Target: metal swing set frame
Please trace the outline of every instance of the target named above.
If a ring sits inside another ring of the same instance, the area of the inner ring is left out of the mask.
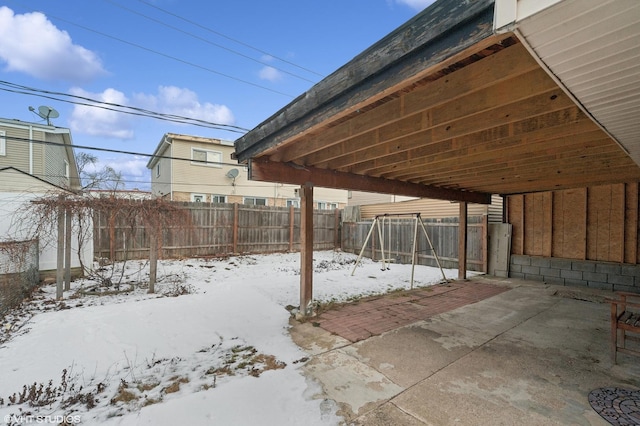
[[[417,255],[417,249],[418,227],[422,229],[428,243],[430,249],[442,274],[444,282],[448,282],[436,252],[434,248],[423,221],[420,213],[401,213],[397,214],[385,214],[375,216],[370,229],[364,242],[351,274],[353,276],[362,257],[365,249],[376,228],[380,239],[382,259],[381,257],[382,266],[382,270],[388,270],[391,262],[392,264],[391,249],[391,217],[405,217],[409,216],[414,218],[414,234],[412,248],[411,288],[413,288],[415,267]],[[384,225],[386,220],[388,223],[388,258],[385,257]]]

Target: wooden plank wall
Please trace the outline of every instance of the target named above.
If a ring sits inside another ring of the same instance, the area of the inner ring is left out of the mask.
[[[507,196],[507,221],[513,225],[512,253],[527,255],[636,264],[640,262],[638,244],[638,183],[630,183],[598,186],[549,192]]]

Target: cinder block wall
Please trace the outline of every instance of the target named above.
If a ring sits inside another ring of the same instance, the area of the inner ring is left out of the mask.
[[[623,291],[640,293],[640,265],[625,264],[580,260],[521,255],[511,255],[509,277],[540,281],[552,284],[571,286],[579,286],[612,291]]]

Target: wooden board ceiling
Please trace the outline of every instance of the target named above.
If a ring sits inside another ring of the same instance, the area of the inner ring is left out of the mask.
[[[335,187],[347,187],[349,176],[379,178],[389,181],[422,185],[445,190],[467,191],[490,194],[507,194],[533,192],[627,181],[640,180],[640,169],[620,146],[603,131],[578,107],[540,66],[514,35],[506,35],[497,43],[486,46],[480,51],[468,51],[466,57],[404,86],[397,87],[383,98],[362,103],[355,112],[328,120],[265,151],[255,159],[256,164],[284,163],[293,167],[278,175],[281,181],[298,170],[333,171],[345,179],[336,179]],[[259,165],[258,177],[263,174]]]

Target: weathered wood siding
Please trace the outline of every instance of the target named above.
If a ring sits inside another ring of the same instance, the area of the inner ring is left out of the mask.
[[[596,186],[558,191],[507,196],[507,210],[508,222],[513,225],[512,254],[637,264],[640,263],[638,252],[638,183],[633,183]]]

